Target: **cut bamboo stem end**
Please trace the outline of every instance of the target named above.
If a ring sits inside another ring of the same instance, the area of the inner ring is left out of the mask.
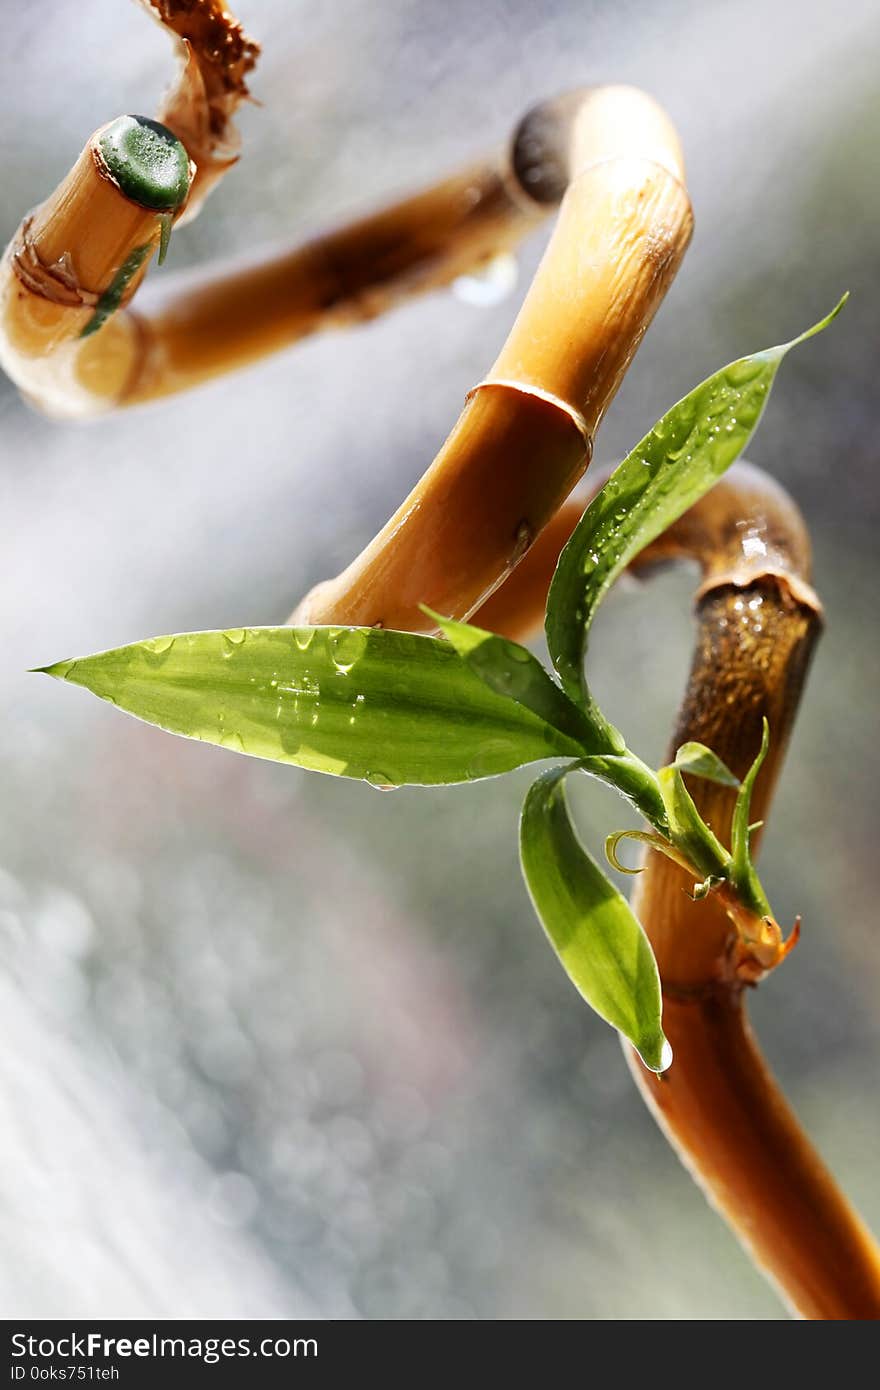
[[[173,137],[152,122],[142,122],[150,137],[171,152],[167,169],[138,154],[131,144],[132,131],[137,134],[139,118],[123,117],[97,130],[61,185],[23,225],[0,262],[0,363],[27,397],[48,413],[71,416],[92,414],[98,401],[112,402],[124,388],[135,344],[135,326],[118,313],[98,336],[87,333],[93,322],[131,300],[162,237],[162,216],[174,217],[185,198],[191,176],[185,153]]]

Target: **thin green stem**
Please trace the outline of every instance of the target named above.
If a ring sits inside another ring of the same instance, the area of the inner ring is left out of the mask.
[[[591,756],[584,759],[582,765],[584,770],[618,790],[661,835],[669,836],[669,826],[659,781],[655,772],[635,754],[627,749],[622,753],[613,753]]]

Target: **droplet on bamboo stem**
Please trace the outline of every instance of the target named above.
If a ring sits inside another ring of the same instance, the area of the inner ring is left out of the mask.
[[[461,302],[478,307],[491,307],[503,301],[515,288],[518,278],[518,262],[513,254],[506,252],[494,256],[468,273],[457,277],[452,283],[453,294]]]

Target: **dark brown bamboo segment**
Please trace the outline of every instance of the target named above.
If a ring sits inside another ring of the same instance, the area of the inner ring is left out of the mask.
[[[676,1056],[671,1070],[660,1082],[632,1055],[629,1063],[644,1096],[682,1160],[794,1312],[805,1319],[880,1319],[880,1252],[811,1145],[762,1059],[746,1022],[743,989],[748,977],[731,925],[717,900],[690,901],[686,876],[672,863],[652,854],[632,899],[655,949],[664,986],[664,1026]],[[698,645],[672,746],[692,738],[707,743],[741,776],[759,748],[762,716],[771,722],[771,747],[752,802],[754,819],[765,819],[819,628],[817,609],[773,573],[741,586],[725,582],[708,589],[698,603]],[[727,843],[733,793],[693,778],[690,787],[700,812]]]

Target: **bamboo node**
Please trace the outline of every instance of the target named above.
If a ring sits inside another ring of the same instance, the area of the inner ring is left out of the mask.
[[[695,602],[697,606],[713,591],[726,588],[744,589],[766,580],[776,585],[784,602],[792,607],[801,606],[816,614],[820,620],[824,618],[824,609],[818,594],[807,581],[792,571],[770,564],[763,564],[759,570],[745,566],[721,572],[713,572],[700,584],[695,594]]]
[[[481,390],[487,388],[503,388],[540,399],[564,413],[574,425],[584,441],[588,461],[592,454],[592,436],[584,415],[569,403],[553,393],[531,384],[505,378],[488,377],[484,379],[468,390],[465,398],[468,402]]]
[[[32,215],[22,223],[17,240],[10,251],[10,262],[17,277],[31,293],[65,307],[95,307],[99,298],[99,293],[84,288],[78,284],[69,253],[66,253],[51,265],[47,265],[40,257],[29,234],[33,219]]]

